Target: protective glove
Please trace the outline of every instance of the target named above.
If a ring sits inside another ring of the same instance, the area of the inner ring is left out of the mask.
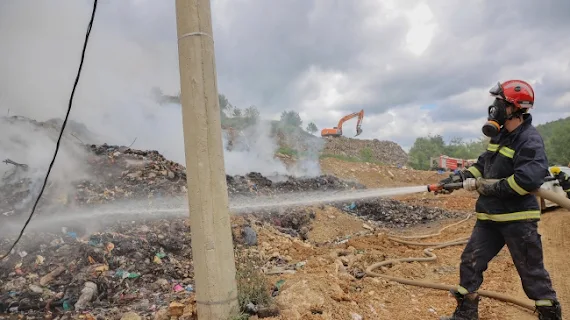
[[[478,178],[477,181],[477,191],[480,195],[489,196],[494,195],[498,195],[500,192],[500,183],[503,181],[496,182],[491,184],[487,183],[481,183],[482,178]]]
[[[438,185],[443,186],[441,185],[447,184],[452,182],[454,178],[457,179],[455,174],[450,174],[447,178],[443,179],[438,182]],[[453,191],[441,189],[443,190],[435,191],[434,190],[434,195],[445,194],[449,194]]]
[[[463,181],[461,175],[457,174],[450,174],[447,178],[440,180],[439,183],[441,185],[455,182],[459,182]]]
[[[439,181],[438,185],[443,185],[445,184],[463,182],[466,178],[470,178],[474,176],[468,171],[459,171],[458,173],[450,174],[449,177]],[[453,192],[453,190],[442,190],[434,192],[435,195],[442,194],[449,194]]]

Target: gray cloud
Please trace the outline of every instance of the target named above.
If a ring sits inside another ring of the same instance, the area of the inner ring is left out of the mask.
[[[236,2],[229,12],[240,17],[254,17],[234,26],[231,34],[224,34],[224,38],[218,37],[218,43],[226,43],[226,38],[236,34],[252,35],[249,39],[260,39],[245,43],[241,40],[242,51],[237,44],[227,49],[235,54],[220,57],[219,71],[224,79],[236,79],[231,83],[236,84],[241,80],[249,89],[242,88],[239,84],[229,89],[238,88],[233,96],[240,100],[251,90],[259,90],[256,104],[279,110],[292,107],[301,100],[316,98],[319,87],[308,86],[297,92],[288,91],[291,81],[312,65],[345,73],[361,85],[364,92],[371,94],[374,98],[346,104],[335,109],[347,113],[364,106],[368,114],[380,112],[399,105],[418,104],[442,105],[431,113],[434,118],[465,120],[479,114],[473,110],[463,110],[460,105],[450,105],[444,101],[446,97],[459,94],[473,87],[490,87],[495,81],[503,80],[501,71],[506,67],[514,69],[511,78],[521,73],[532,74],[524,70],[528,61],[547,59],[552,53],[567,50],[566,45],[560,41],[570,25],[559,12],[568,12],[565,1],[525,1],[493,3],[489,1],[460,2],[440,1],[428,2],[438,25],[438,33],[423,56],[416,58],[406,53],[401,44],[408,29],[406,19],[400,18],[383,23],[377,30],[363,27],[363,22],[375,18],[382,20],[378,11],[371,10],[366,2],[351,3],[351,10],[341,6],[312,7],[319,17],[335,17],[310,20],[314,23],[307,24],[310,15],[298,13],[295,5],[271,8],[266,1],[253,2],[248,6]],[[544,75],[541,83],[536,86],[538,103],[544,109],[551,105],[556,97],[570,89],[570,82],[564,81],[562,72],[551,72]],[[480,114],[485,112],[487,103],[482,95]],[[533,76],[538,76],[547,70],[536,69]],[[380,66],[391,64],[393,68],[390,72]],[[364,61],[358,58],[363,54],[372,56]],[[310,11],[308,1],[302,11]],[[274,10],[279,10],[279,18],[274,17]],[[234,36],[235,43],[244,38]],[[455,112],[449,112],[450,107],[457,108]],[[246,59],[254,54],[257,59]]]
[[[306,114],[305,123],[314,121],[318,127],[333,126],[342,114],[365,109],[366,118],[364,138],[388,138],[409,147],[418,134],[429,130],[399,130],[400,127],[429,125],[446,135],[478,136],[481,129],[457,130],[448,125],[483,118],[488,104],[485,91],[497,81],[518,77],[535,82],[537,119],[544,121],[555,118],[568,105],[559,100],[570,88],[570,47],[565,40],[570,29],[566,13],[570,12],[568,1],[462,1],[442,0],[426,1],[433,15],[434,36],[424,53],[417,56],[408,51],[405,44],[410,22],[406,15],[423,1],[351,1],[307,0],[277,1],[249,0],[212,0],[212,5],[219,89],[237,106],[257,105],[264,116],[273,116],[286,109],[294,109]],[[175,11],[173,1],[128,0],[120,1],[101,0],[95,24],[73,116],[121,143],[129,143],[136,136],[140,147],[158,148],[176,158],[183,157],[179,110],[157,106],[149,98],[150,88],[158,86],[171,95],[179,91]],[[0,40],[3,45],[0,63],[0,109],[11,109],[36,118],[62,116],[78,62],[81,44],[90,11],[91,0],[54,0],[47,3],[28,0],[0,1]],[[396,111],[391,129],[382,128],[382,114],[389,110]],[[431,110],[419,110],[420,105],[434,105]],[[465,94],[475,88],[479,93]]]

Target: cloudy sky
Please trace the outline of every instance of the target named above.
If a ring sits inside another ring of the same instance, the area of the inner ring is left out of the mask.
[[[297,110],[306,124],[313,120],[319,128],[334,126],[342,115],[365,109],[362,138],[392,139],[408,149],[418,135],[441,134],[448,138],[459,136],[467,139],[479,137],[489,101],[488,89],[498,81],[516,78],[527,80],[534,85],[536,94],[535,121],[541,123],[570,115],[570,19],[570,0],[505,0],[501,1],[411,0],[212,0],[212,8],[219,89],[237,107],[257,106],[266,119],[277,119],[283,110]],[[100,0],[72,117],[109,136],[118,143],[130,143],[135,136],[144,147],[160,149],[180,147],[181,130],[179,109],[155,105],[150,98],[151,87],[160,87],[165,93],[176,94],[179,89],[175,1],[151,0]],[[87,0],[2,0],[0,4],[0,111],[30,116],[40,120],[63,116],[78,64],[83,40],[93,3]],[[345,124],[345,135],[354,135],[355,120]]]

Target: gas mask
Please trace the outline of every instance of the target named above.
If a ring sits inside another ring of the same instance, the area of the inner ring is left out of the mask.
[[[494,137],[498,135],[501,129],[501,128],[510,117],[507,113],[508,104],[504,100],[500,99],[495,99],[492,105],[488,107],[488,117],[487,122],[483,125],[482,130],[483,134],[488,137]]]

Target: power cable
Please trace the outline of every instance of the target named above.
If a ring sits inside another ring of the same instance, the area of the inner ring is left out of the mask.
[[[22,237],[35,212],[37,206],[44,192],[50,174],[55,162],[60,146],[64,130],[66,126],[71,110],[75,93],[79,80],[84,61],[88,42],[95,16],[98,0],[94,0],[92,14],[88,25],[82,52],[79,68],[77,74],[70,97],[66,115],[61,128],[53,157],[49,166],[39,194],[32,208],[32,210],[19,235],[6,254],[1,257],[0,260],[2,260],[9,256]]]

